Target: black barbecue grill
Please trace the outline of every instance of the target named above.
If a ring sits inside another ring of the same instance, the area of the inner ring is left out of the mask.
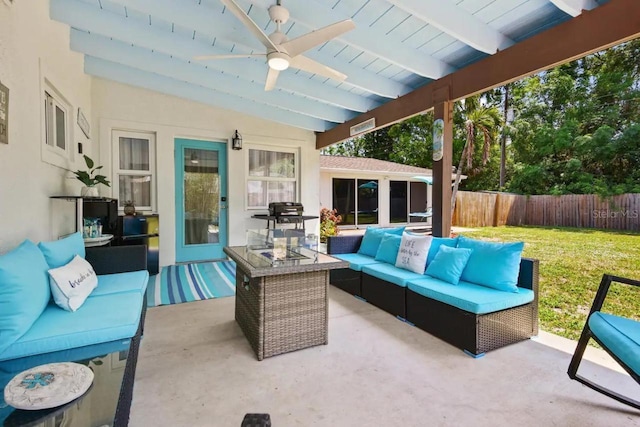
[[[285,217],[290,218],[295,217],[302,216],[304,208],[301,203],[295,202],[273,202],[269,204],[269,215],[274,216],[278,218]]]
[[[295,224],[295,228],[300,228],[304,229],[304,221],[314,219],[318,219],[318,216],[307,216],[303,215],[304,208],[302,204],[298,202],[271,202],[269,205],[269,215],[256,214],[251,218],[267,220],[267,229],[269,229],[271,221],[273,221],[273,228],[276,228],[277,224]]]

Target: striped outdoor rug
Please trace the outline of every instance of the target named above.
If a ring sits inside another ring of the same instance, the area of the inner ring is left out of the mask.
[[[195,263],[163,267],[159,274],[150,277],[147,294],[147,303],[149,307],[187,302],[231,296],[235,295],[235,263],[231,261],[222,261],[219,262]]]

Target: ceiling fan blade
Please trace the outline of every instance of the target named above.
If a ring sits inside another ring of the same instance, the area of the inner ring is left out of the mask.
[[[265,57],[267,54],[221,54],[217,55],[201,55],[193,57],[194,60],[205,60],[226,59],[249,58],[256,57]]]
[[[291,57],[290,66],[313,74],[317,74],[325,77],[340,81],[344,81],[348,76],[320,63],[304,56],[299,55],[292,58]]]
[[[275,85],[280,71],[274,69],[269,67],[269,68],[265,85],[265,91],[269,91],[275,88]]]
[[[252,32],[267,49],[272,49],[279,52],[281,51],[255,23],[234,0],[220,0],[243,24],[246,27]]]
[[[344,33],[349,31],[355,28],[355,24],[350,18],[330,25],[303,35],[281,44],[281,45],[291,57],[295,56],[339,36]]]

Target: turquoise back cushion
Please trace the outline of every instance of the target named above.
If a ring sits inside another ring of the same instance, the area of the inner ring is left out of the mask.
[[[385,233],[402,236],[405,227],[391,228],[384,228],[368,227],[365,232],[358,253],[364,255],[375,257],[377,253],[378,248]]]
[[[427,265],[432,262],[439,250],[440,246],[456,247],[458,242],[458,237],[452,238],[433,237],[429,250],[427,261]]]
[[[0,355],[4,351],[29,330],[47,306],[51,296],[47,271],[49,267],[42,253],[32,241],[25,240],[21,245],[12,251],[0,257]]]
[[[80,232],[77,232],[62,239],[49,242],[40,242],[38,246],[42,252],[50,268],[57,268],[67,264],[78,254],[81,258],[85,258],[85,250],[84,241]]]
[[[459,236],[458,248],[467,248],[473,250],[461,277],[462,280],[500,290],[512,292],[518,292],[517,283],[522,252],[524,247],[524,242],[504,243],[481,241]]]
[[[374,260],[383,262],[394,265],[396,262],[397,255],[399,250],[402,237],[397,235],[391,234],[385,234],[382,239]]]
[[[425,274],[452,284],[457,285],[464,269],[472,253],[472,249],[460,248],[453,248],[442,244],[434,259],[427,267]]]

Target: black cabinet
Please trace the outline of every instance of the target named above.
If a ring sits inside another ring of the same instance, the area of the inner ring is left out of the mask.
[[[116,246],[131,245],[140,245],[142,244],[147,246],[147,268],[151,276],[159,273],[159,216],[155,214],[147,215],[130,215],[117,217],[117,224],[112,245]]]

